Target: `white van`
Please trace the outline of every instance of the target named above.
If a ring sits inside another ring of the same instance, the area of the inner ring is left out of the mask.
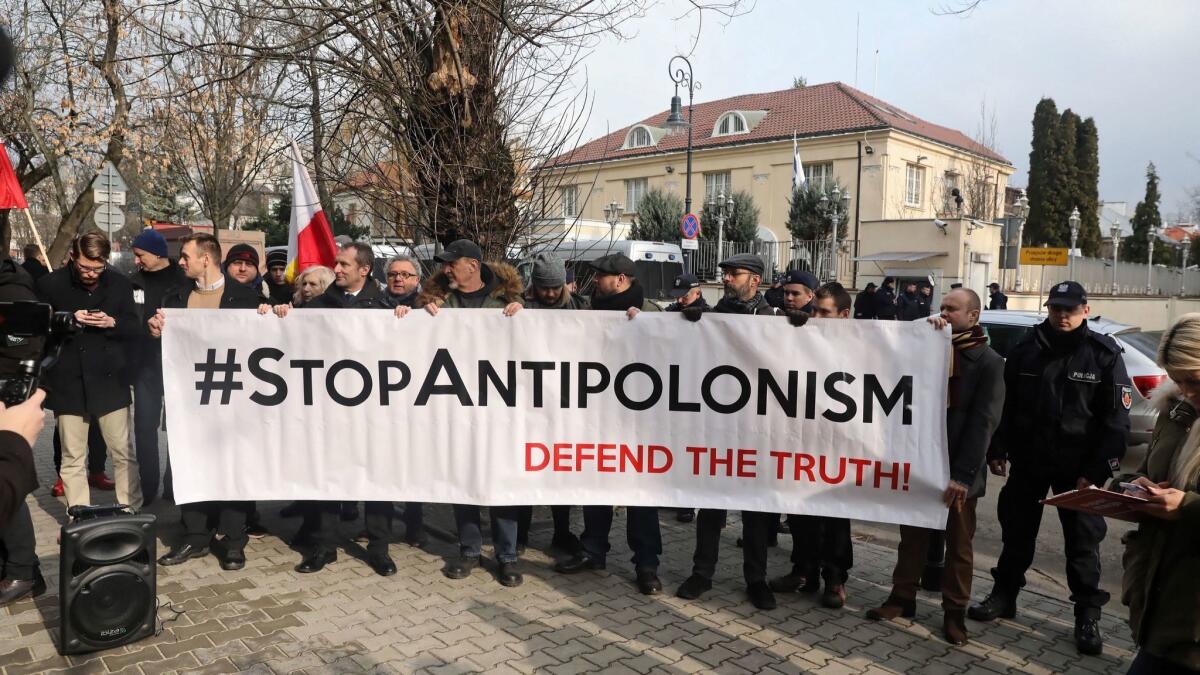
[[[673,243],[633,240],[582,239],[563,241],[532,247],[526,260],[522,261],[518,268],[528,281],[533,256],[547,254],[563,259],[567,268],[574,270],[577,287],[582,294],[588,294],[593,273],[588,263],[598,258],[615,253],[624,254],[635,263],[635,276],[645,291],[647,299],[666,299],[666,293],[673,285],[675,277],[683,273],[683,256],[679,244]]]

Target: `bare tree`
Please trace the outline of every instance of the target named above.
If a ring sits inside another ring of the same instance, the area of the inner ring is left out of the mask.
[[[985,101],[981,101],[979,122],[973,139],[978,147],[975,152],[963,152],[952,158],[953,164],[943,177],[941,184],[935,187],[935,208],[941,217],[965,217],[990,222],[1000,215],[1000,202],[1002,195],[1000,189],[1001,174],[993,161],[981,155],[981,151],[996,152],[998,124],[994,110],[989,110]]]

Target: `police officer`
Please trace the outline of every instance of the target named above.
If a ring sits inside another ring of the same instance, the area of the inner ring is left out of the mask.
[[[998,515],[1002,530],[1003,549],[992,574],[996,582],[988,598],[968,610],[970,618],[981,621],[1015,617],[1017,596],[1032,562],[1043,508],[1040,502],[1047,494],[1104,485],[1124,455],[1129,427],[1128,412],[1132,402],[1132,387],[1121,357],[1121,349],[1113,339],[1090,330],[1086,321],[1089,311],[1085,289],[1074,281],[1054,285],[1047,301],[1048,317],[1017,344],[1008,356],[1005,368],[1006,399],[1000,426],[988,454],[989,469],[998,476],[1006,475],[1008,462],[1012,465],[1011,475],[999,495]],[[1064,534],[1068,584],[1075,607],[1075,640],[1079,653],[1098,655],[1104,646],[1097,622],[1110,594],[1099,589],[1100,573],[1099,546],[1106,533],[1105,518],[1060,508],[1059,515]]]
[[[771,316],[782,315],[780,310],[768,304],[759,288],[764,270],[763,260],[754,254],[737,254],[719,263],[722,273],[724,296],[712,310],[718,313]],[[743,570],[749,599],[756,608],[767,610],[777,607],[775,597],[766,580],[766,572],[769,536],[778,522],[779,515],[752,511],[742,511]],[[726,522],[726,511],[722,509],[700,509],[696,522],[696,543],[693,559],[693,572],[676,591],[677,598],[696,599],[711,588],[719,551],[720,533]],[[685,317],[694,321],[700,319],[701,314],[690,315],[685,312]]]
[[[702,294],[701,282],[695,274],[685,273],[675,277],[672,287],[667,293],[670,297],[675,298],[675,302],[668,305],[664,311],[671,312],[678,312],[691,306],[701,311],[707,311],[711,308],[707,303]]]

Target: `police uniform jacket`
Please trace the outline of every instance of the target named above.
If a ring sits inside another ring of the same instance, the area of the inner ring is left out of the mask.
[[[1103,485],[1117,468],[1126,448],[1133,391],[1121,355],[1121,347],[1110,337],[1091,331],[1085,320],[1079,329],[1069,334],[1058,334],[1045,321],[1028,333],[1009,353],[1005,368],[1006,399],[1001,424],[989,453],[989,459],[1004,459],[1047,475],[1087,478],[1092,484]]]

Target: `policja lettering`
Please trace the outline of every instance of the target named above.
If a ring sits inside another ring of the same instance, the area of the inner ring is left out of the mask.
[[[791,418],[815,419],[819,415],[833,422],[844,423],[857,419],[869,423],[898,411],[903,425],[912,424],[913,376],[905,375],[889,387],[871,372],[859,376],[846,372],[787,371],[780,377],[767,368],[751,375],[731,365],[718,365],[704,374],[698,391],[682,392],[680,366],[670,365],[665,382],[661,373],[646,363],[632,362],[612,373],[607,365],[596,362],[506,361],[498,366],[487,360],[476,361],[473,391],[447,348],[437,350],[410,405],[426,406],[433,396],[454,396],[463,407],[494,405],[544,407],[556,405],[545,396],[547,379],[557,377],[561,394],[556,404],[561,408],[585,408],[599,396],[610,393],[623,407],[637,411],[652,409],[666,396],[669,410],[676,412],[699,412],[703,409],[724,414],[751,413],[762,415],[782,413]],[[391,405],[396,394],[418,379],[405,361],[388,360],[369,365],[346,359],[331,362],[308,360],[287,360],[287,367],[302,373],[303,405],[315,405],[315,374],[324,371],[324,389],[331,401],[349,407],[364,404],[376,391],[379,405]],[[254,349],[248,360],[248,373],[268,387],[257,389],[250,396],[251,402],[264,406],[282,405],[288,396],[288,383],[276,365],[285,361],[285,353],[275,348]],[[735,395],[719,394],[718,385],[734,384]]]

